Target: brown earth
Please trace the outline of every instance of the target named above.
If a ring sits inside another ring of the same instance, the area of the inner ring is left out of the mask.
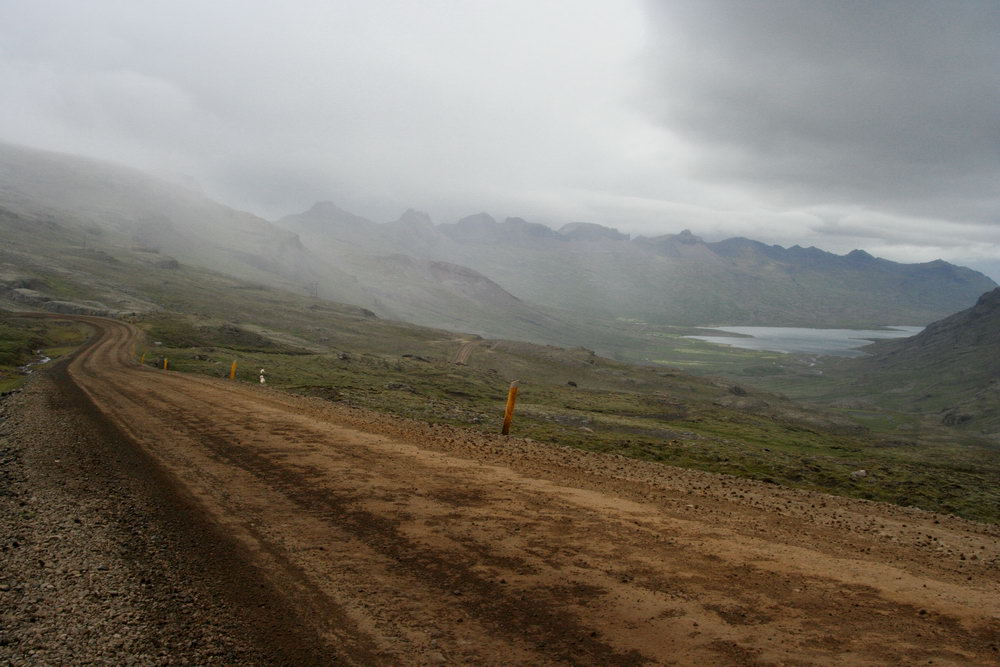
[[[226,560],[197,586],[210,601],[226,595],[237,617],[229,626],[270,648],[264,661],[304,662],[333,654],[347,664],[999,664],[1000,651],[1000,530],[945,515],[782,488],[773,485],[409,421],[249,385],[139,367],[132,355],[140,333],[128,324],[82,317],[98,328],[95,342],[72,359],[66,377],[86,393],[111,427],[125,434],[117,447],[156,470],[150,483],[164,486],[205,549],[226,547]],[[246,609],[265,605],[268,624]]]

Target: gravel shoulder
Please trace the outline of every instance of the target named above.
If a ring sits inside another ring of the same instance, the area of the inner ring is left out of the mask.
[[[68,381],[64,367],[36,376],[23,391],[0,399],[0,664],[21,665],[62,664],[332,664],[337,656],[301,623],[285,598],[273,591],[240,548],[168,481],[152,461],[103,418],[75,385]]]

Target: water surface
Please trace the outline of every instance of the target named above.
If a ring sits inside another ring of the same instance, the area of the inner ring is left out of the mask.
[[[712,327],[713,330],[736,334],[740,336],[687,336],[703,341],[746,349],[791,353],[855,357],[863,354],[859,349],[875,340],[908,337],[918,333],[924,328],[917,326],[893,326],[888,328],[873,330],[851,329],[830,329],[782,327],[734,326],[730,327]]]

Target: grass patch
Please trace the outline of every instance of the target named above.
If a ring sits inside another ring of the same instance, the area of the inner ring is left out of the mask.
[[[0,313],[0,392],[10,391],[21,386],[30,374],[24,366],[37,363],[43,355],[54,360],[71,352],[89,337],[90,331],[87,327],[76,323],[18,317],[14,314]],[[37,370],[41,366],[31,365],[30,370]]]

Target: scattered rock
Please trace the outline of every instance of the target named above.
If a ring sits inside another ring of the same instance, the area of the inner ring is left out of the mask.
[[[949,426],[958,426],[972,420],[973,416],[969,414],[955,411],[948,411],[942,418],[942,424]]]
[[[45,302],[41,307],[47,311],[62,314],[71,314],[101,316],[109,316],[113,314],[109,307],[102,303],[94,301],[85,301],[75,302],[50,300]]]
[[[24,397],[4,402],[4,408],[18,414],[17,428],[5,434],[0,466],[0,534],[2,538],[0,565],[5,580],[0,587],[0,665],[75,664],[269,664],[267,648],[253,646],[238,610],[228,607],[219,589],[206,589],[196,609],[174,598],[176,590],[189,593],[206,584],[204,562],[187,556],[198,537],[177,531],[159,496],[149,490],[144,478],[125,468],[128,457],[107,455],[111,447],[103,431],[94,430],[89,420],[62,406],[52,408],[38,387],[51,385],[44,375],[25,386]]]
[[[27,288],[16,288],[11,290],[7,293],[7,297],[12,301],[29,305],[38,305],[50,301],[51,298],[33,289]]]
[[[867,471],[863,469],[850,472],[850,476],[855,479],[866,478],[868,475]]]

